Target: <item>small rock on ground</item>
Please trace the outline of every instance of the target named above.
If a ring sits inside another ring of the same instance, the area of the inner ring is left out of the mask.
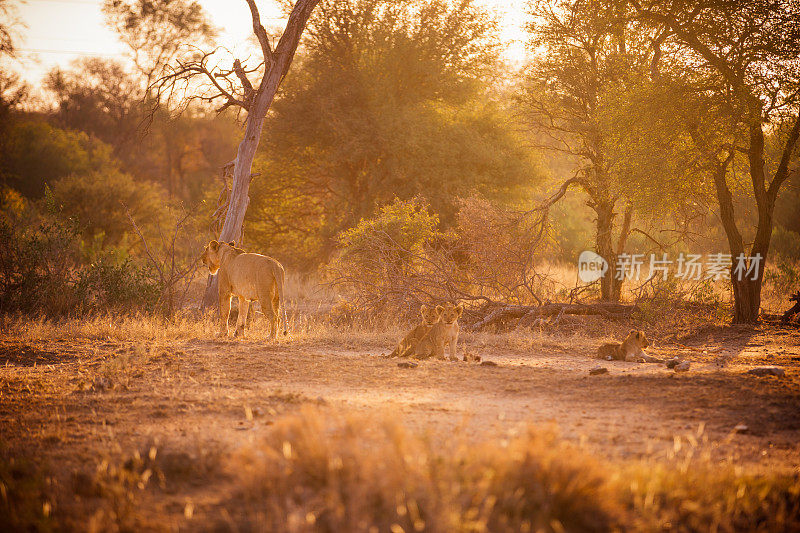
[[[407,361],[403,362],[397,363],[397,366],[401,368],[414,368],[418,367],[418,363],[411,361]]]
[[[690,362],[688,361],[683,361],[674,366],[675,373],[676,372],[685,372],[689,370],[690,368]]]
[[[770,375],[780,377],[785,377],[785,369],[781,367],[775,366],[759,366],[748,370],[748,374],[759,376],[768,376]]]
[[[608,369],[604,367],[599,367],[599,366],[591,369],[589,372],[590,375],[598,375],[608,373]]]

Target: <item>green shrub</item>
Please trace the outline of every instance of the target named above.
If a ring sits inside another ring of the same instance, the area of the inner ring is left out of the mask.
[[[103,247],[117,245],[122,241],[125,235],[131,232],[131,225],[126,212],[126,208],[145,233],[156,235],[157,232],[147,230],[158,224],[166,221],[168,213],[165,203],[166,194],[160,186],[147,182],[137,182],[129,175],[115,170],[71,175],[54,182],[51,192],[47,192],[47,201],[52,203],[52,207],[64,218],[74,218],[79,222],[82,235],[86,240],[100,239]]]
[[[111,147],[86,133],[60,129],[41,121],[33,120],[26,120],[13,123],[9,129],[3,151],[0,155],[0,178],[28,198],[40,198],[44,193],[47,184],[64,176],[76,173],[84,174],[103,169],[107,170],[116,168],[116,163],[113,159]]]
[[[129,259],[119,264],[115,264],[110,258],[106,257],[98,260],[82,270],[76,284],[76,289],[83,309],[90,311],[112,310],[110,308],[120,308],[124,310],[132,310],[137,309],[152,310],[156,307],[161,291],[153,276],[148,269],[134,265]]]
[[[341,260],[355,267],[374,260],[374,254],[382,250],[391,250],[394,254],[394,263],[410,267],[419,261],[424,252],[425,245],[440,235],[437,228],[439,223],[438,215],[429,212],[427,204],[418,197],[405,201],[397,199],[392,203],[382,206],[375,217],[361,220],[356,226],[340,234],[339,241],[342,251]]]
[[[429,212],[428,207],[420,198],[405,201],[397,200],[381,208],[375,217],[361,220],[358,225],[340,234],[339,239],[341,251],[328,267],[327,273],[332,281],[353,296],[355,305],[370,312],[383,312],[415,314],[419,304],[413,300],[419,296],[417,281],[426,269],[430,267],[432,246],[443,236],[437,229],[439,220],[437,215]]]
[[[147,270],[138,267],[129,261],[115,262],[108,256],[87,265],[81,263],[79,249],[79,231],[73,220],[63,221],[44,220],[38,227],[18,230],[7,221],[0,219],[0,284],[0,311],[34,313],[49,316],[59,316],[85,312],[99,312],[114,309],[128,311],[153,308],[160,291],[154,279]]]

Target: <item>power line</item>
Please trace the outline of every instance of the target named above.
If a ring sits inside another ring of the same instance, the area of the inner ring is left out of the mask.
[[[53,49],[31,48],[18,48],[17,50],[23,52],[57,54],[73,54],[84,55],[107,56],[125,56],[121,53],[111,53],[97,52],[93,51]]]
[[[98,1],[88,0],[27,0],[29,1],[33,1],[53,3],[67,3],[78,4],[95,5],[99,5]]]

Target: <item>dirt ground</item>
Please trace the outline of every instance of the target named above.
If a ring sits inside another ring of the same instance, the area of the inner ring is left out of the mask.
[[[800,472],[800,329],[770,325],[742,328],[710,326],[655,342],[649,353],[666,357],[677,356],[692,362],[689,372],[677,373],[661,365],[602,361],[592,358],[599,341],[590,337],[517,333],[510,335],[463,334],[460,348],[497,364],[493,366],[462,362],[423,361],[415,368],[399,368],[398,360],[381,357],[390,351],[392,335],[285,338],[273,343],[263,339],[219,340],[210,335],[155,342],[53,333],[53,338],[36,338],[7,331],[0,339],[0,440],[6,453],[33,456],[68,487],[101,463],[156,446],[165,453],[200,461],[250,443],[279,417],[309,403],[325,410],[392,413],[413,429],[436,438],[458,430],[475,439],[504,438],[527,426],[556,424],[565,438],[582,444],[598,456],[614,460],[658,454],[680,445],[681,439],[697,439],[716,456],[727,457],[752,470]],[[225,477],[210,473],[208,483],[183,486],[173,494],[153,496],[153,503],[173,524],[186,525],[187,516],[209,515],[224,498]],[[785,377],[757,377],[746,372],[755,365],[779,365],[787,371]],[[609,372],[591,376],[589,370],[600,365]],[[186,501],[191,501],[194,512],[186,514]]]

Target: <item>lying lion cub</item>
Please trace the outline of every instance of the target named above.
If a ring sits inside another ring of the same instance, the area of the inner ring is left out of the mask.
[[[420,324],[415,327],[403,338],[395,349],[388,357],[407,357],[413,354],[415,345],[430,331],[431,327],[439,321],[442,307],[429,308],[423,304],[420,308],[422,320]]]
[[[597,353],[598,358],[608,360],[622,360],[632,362],[644,362],[663,363],[664,360],[648,355],[642,350],[650,345],[643,331],[632,330],[621,344],[617,343],[607,343],[600,346]]]
[[[449,345],[450,357],[451,360],[456,360],[456,347],[460,328],[457,322],[463,311],[463,305],[459,304],[455,305],[449,302],[441,306],[437,306],[437,310],[441,309],[440,314],[440,319],[420,341],[416,346],[414,353],[415,358],[427,358],[432,356],[440,359],[444,359],[444,353],[445,345]]]

